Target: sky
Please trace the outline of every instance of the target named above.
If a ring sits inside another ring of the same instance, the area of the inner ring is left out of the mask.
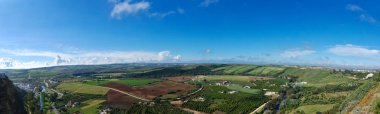
[[[0,0],[0,69],[18,69],[65,65],[86,65],[124,63],[232,63],[255,64],[296,65],[331,66],[367,68],[380,69],[380,24],[380,18],[380,1],[356,0],[320,0],[316,1],[304,0],[167,0],[66,0],[59,1],[53,0]]]

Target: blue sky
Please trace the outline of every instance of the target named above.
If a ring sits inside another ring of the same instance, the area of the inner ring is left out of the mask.
[[[62,1],[42,0],[0,0],[0,68],[28,68],[61,65],[122,63],[139,62],[209,62],[232,63],[273,64],[288,64],[338,66],[356,66],[370,68],[379,68],[380,56],[380,22],[376,19],[380,18],[380,1],[348,0],[338,0],[334,1],[322,0],[318,1],[300,0],[288,0],[284,1],[272,0],[178,0],[174,1],[164,0],[98,0],[94,1],[84,0],[66,0]]]

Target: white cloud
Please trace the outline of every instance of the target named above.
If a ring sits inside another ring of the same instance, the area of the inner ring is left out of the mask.
[[[145,1],[135,2],[137,3],[131,3],[130,0],[125,0],[124,2],[116,3],[115,4],[115,5],[111,13],[111,17],[116,18],[121,18],[122,15],[128,15],[135,14],[142,11],[146,10],[150,8],[150,3]]]
[[[178,55],[173,57],[173,61],[181,61],[182,57],[181,55]]]
[[[375,18],[367,14],[361,14],[359,17],[361,20],[369,23],[376,23],[377,21]]]
[[[205,0],[199,5],[203,7],[208,7],[209,5],[214,4],[220,1],[218,0]]]
[[[346,4],[346,9],[350,11],[360,12],[364,11],[360,6],[353,4],[348,4],[347,6]]]
[[[169,12],[161,13],[157,12],[149,14],[149,15],[147,16],[152,17],[165,18],[167,16],[172,15],[177,13],[174,11],[167,11]]]
[[[379,56],[380,52],[379,50],[371,49],[365,48],[367,47],[358,46],[350,44],[345,44],[347,45],[337,45],[329,49],[328,48],[328,52],[332,53],[336,55],[343,56],[348,56],[365,57],[375,57]]]
[[[148,16],[151,17],[165,18],[165,17],[176,14],[182,14],[186,12],[181,8],[177,8],[177,10],[174,10],[162,13],[160,12],[149,13]]]
[[[34,68],[50,66],[49,63],[45,62],[38,62],[34,61],[26,62],[21,62],[11,58],[1,58],[0,56],[0,69],[17,69]]]
[[[313,50],[287,50],[289,51],[285,51],[279,55],[283,56],[281,57],[290,58],[295,58],[308,55],[315,53],[315,51]]]
[[[41,67],[61,65],[86,65],[107,64],[122,63],[145,62],[164,62],[179,61],[182,57],[179,55],[171,55],[170,51],[152,52],[133,51],[133,52],[112,51],[108,52],[86,52],[64,53],[52,52],[46,51],[24,50],[16,50],[0,49],[0,52],[5,53],[16,56],[35,57],[47,57],[55,60],[51,62],[41,62],[37,61],[27,62],[23,62],[17,61],[13,59],[0,59],[0,68],[20,68],[19,65],[26,65],[22,68],[34,68],[32,64],[37,67]]]
[[[354,12],[358,12],[359,14],[359,16],[360,20],[366,22],[374,24],[377,23],[377,20],[365,11],[364,9],[357,5],[352,4],[348,4],[347,6],[346,4],[346,10],[348,10]]]

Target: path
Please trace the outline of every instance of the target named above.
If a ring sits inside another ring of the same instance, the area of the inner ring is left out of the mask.
[[[190,109],[187,108],[177,107],[178,108],[185,111],[195,114],[208,114],[203,112],[202,112]]]
[[[249,114],[255,114],[263,110],[267,103],[271,102],[269,101],[265,103],[264,104],[257,108],[252,112]]]
[[[372,111],[372,106],[375,105],[375,99],[380,96],[380,83],[379,83],[371,89],[367,94],[367,95],[362,98],[359,102],[353,109],[349,111],[349,114],[360,114],[367,113]]]
[[[98,86],[104,88],[108,88],[108,89],[116,91],[121,93],[135,98],[146,102],[152,101],[150,100],[136,96],[126,92],[113,88],[107,87]]]
[[[202,90],[203,90],[204,86],[203,88],[203,84],[199,89],[193,92],[186,95],[186,97],[189,96],[193,95]]]
[[[263,111],[265,107],[269,102],[273,101],[271,100],[267,102],[262,105],[254,110],[254,111],[249,114],[255,114],[262,111],[262,109]],[[278,95],[273,99],[277,99],[277,97],[280,97]]]

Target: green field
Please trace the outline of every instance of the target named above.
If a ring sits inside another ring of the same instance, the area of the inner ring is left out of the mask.
[[[247,74],[252,75],[262,75],[271,76],[276,75],[283,72],[286,69],[282,67],[276,67],[266,66],[264,67],[259,67],[247,73]]]
[[[234,90],[242,92],[254,94],[257,94],[261,91],[258,89],[245,88],[240,85],[237,85],[233,84],[235,85],[225,86],[229,89]]]
[[[327,76],[329,77],[325,77],[319,80],[313,81],[312,81],[309,83],[303,86],[312,87],[321,87],[327,85],[336,85],[340,84],[354,81],[354,80],[349,78],[346,76]]]
[[[106,100],[88,100],[82,103],[87,104],[89,104],[80,108],[81,109],[81,113],[82,112],[85,114],[90,114],[97,113],[98,109],[97,109],[100,105],[100,104],[104,102]]]
[[[103,95],[107,93],[109,89],[102,87],[92,85],[77,83],[63,83],[59,85],[58,84],[57,89],[58,91],[65,92],[65,91],[75,93],[92,94],[94,94]]]
[[[123,80],[115,79],[111,79],[109,80],[93,80],[84,82],[85,84],[94,85],[101,85],[113,82],[115,83],[126,84],[124,85],[135,86],[141,86],[150,84],[155,82],[158,80],[148,79],[121,79]]]
[[[233,65],[231,66],[227,66],[214,69],[211,71],[217,71],[222,72],[228,74],[233,74],[237,75],[241,74],[245,74],[245,73],[250,71],[256,68],[257,68],[257,66],[249,65]]]
[[[250,78],[254,78],[256,76],[241,76],[225,75],[212,75],[208,76],[199,76],[195,78],[198,80],[202,80],[204,79],[212,81],[213,80],[219,80],[234,81],[239,81],[248,82],[252,79]]]
[[[322,105],[307,105],[298,107],[296,110],[291,113],[292,114],[296,114],[296,111],[302,111],[306,113],[304,114],[316,114],[318,112],[324,112],[329,110],[333,108],[334,104],[324,104]]]

